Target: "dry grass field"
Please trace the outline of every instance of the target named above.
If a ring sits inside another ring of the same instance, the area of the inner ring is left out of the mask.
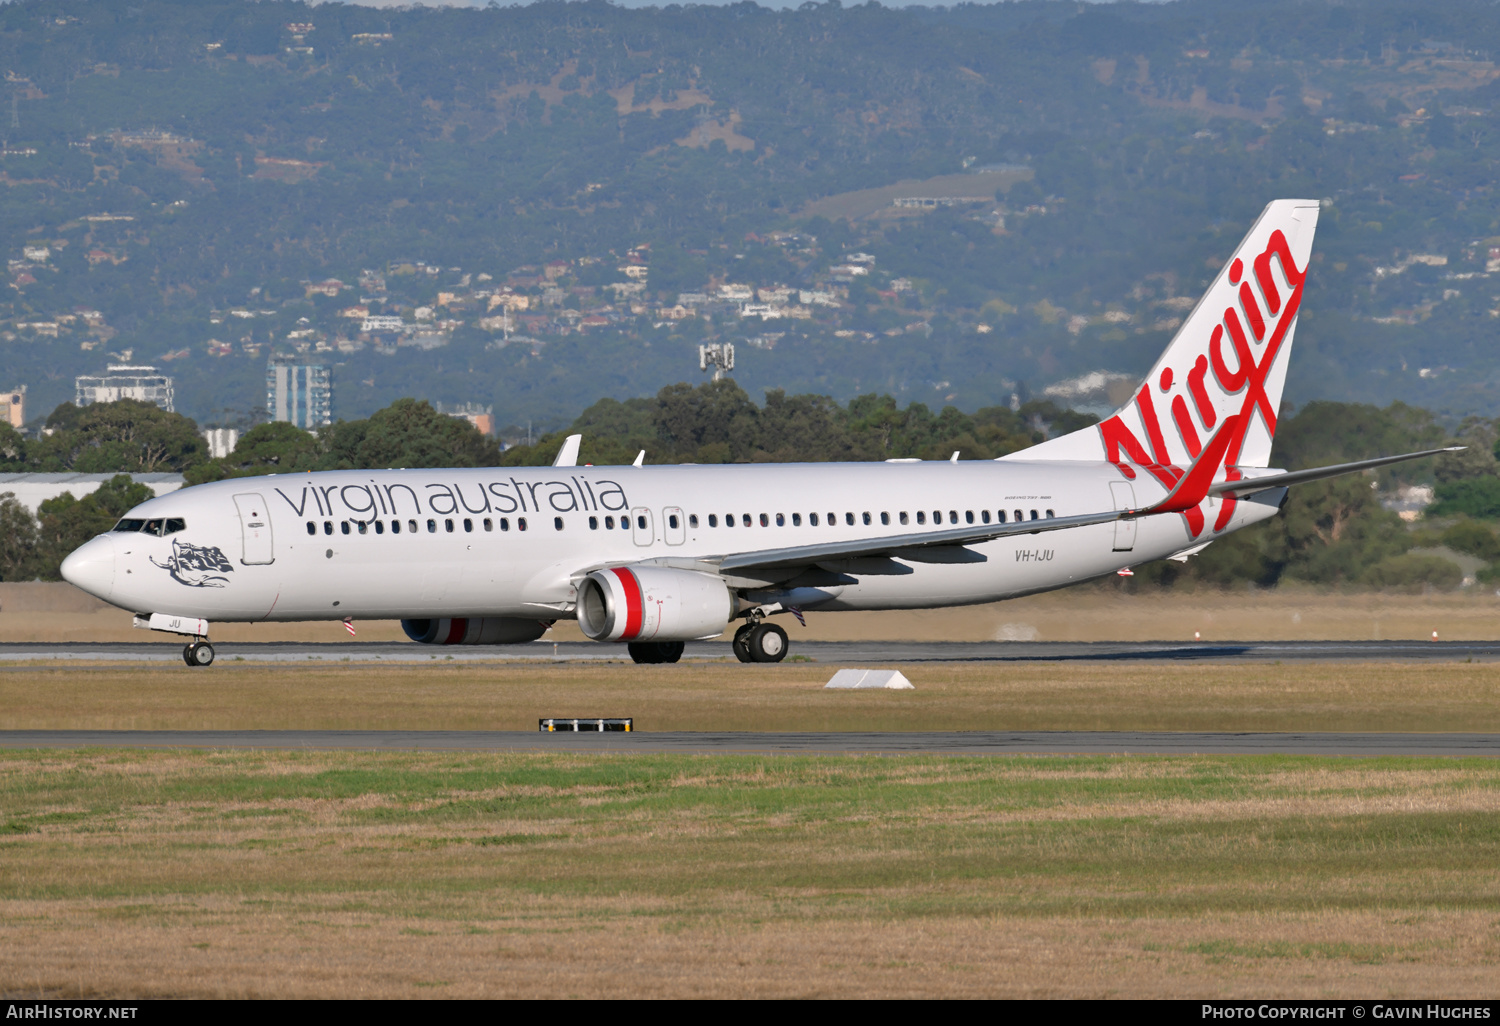
[[[999,603],[943,610],[809,614],[807,628],[781,617],[793,640],[1038,641],[1185,641],[1198,632],[1204,641],[1355,640],[1427,639],[1435,629],[1446,640],[1493,640],[1500,637],[1500,596],[1485,588],[1425,595],[1326,592],[1289,586],[1272,591],[1225,592],[1211,589],[1129,595],[1109,585],[1081,587]],[[86,641],[165,644],[165,636],[131,628],[131,613],[110,607],[65,584],[0,584],[0,643]],[[350,639],[338,621],[298,624],[213,624],[214,642],[277,641],[346,642]],[[398,624],[390,620],[358,622],[358,641],[405,640]],[[545,640],[578,641],[585,640],[572,621],[561,621]]]
[[[0,991],[9,996],[610,996],[1492,997],[1500,950],[1500,769],[1495,761],[1248,758],[854,758],[48,751],[0,754]]]
[[[445,663],[440,655],[431,665],[264,664],[221,660],[207,671],[176,664],[153,666],[23,665],[0,669],[0,729],[450,729],[533,730],[543,716],[633,716],[640,730],[1155,730],[1500,731],[1500,664],[1122,663],[919,664],[901,667],[916,686],[913,691],[827,691],[822,688],[836,667],[815,663],[635,665],[628,663],[523,664]]]
[[[795,757],[443,753],[111,751],[0,751],[0,993],[6,996],[375,997],[611,996],[1491,997],[1500,976],[1500,761],[1212,757],[1130,758]],[[832,665],[453,663],[438,650],[428,665],[237,663],[227,649],[213,669],[41,663],[0,667],[0,728],[276,728],[533,729],[539,715],[633,715],[640,730],[1110,729],[1500,731],[1500,663],[919,664],[902,667],[917,687],[909,692],[825,692]],[[1031,626],[1068,623],[1064,608],[1033,606]],[[1413,624],[1444,607],[1416,599],[1407,614]]]

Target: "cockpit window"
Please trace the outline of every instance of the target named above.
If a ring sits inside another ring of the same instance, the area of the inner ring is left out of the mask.
[[[181,518],[151,519],[147,520],[126,518],[119,521],[113,530],[117,532],[140,532],[160,536],[170,535],[185,530],[185,520]]]

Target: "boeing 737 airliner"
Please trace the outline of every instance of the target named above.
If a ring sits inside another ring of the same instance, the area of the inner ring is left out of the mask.
[[[590,639],[626,643],[635,662],[674,662],[688,640],[720,636],[738,619],[732,648],[742,661],[775,662],[787,654],[787,633],[769,617],[788,612],[928,608],[987,602],[1053,589],[1165,557],[1188,557],[1227,533],[1274,516],[1285,501],[1286,486],[1444,451],[1435,450],[1291,473],[1267,469],[1318,215],[1317,201],[1277,200],[1268,205],[1131,399],[1104,422],[993,461],[693,466],[578,467],[576,435],[552,468],[346,471],[233,479],[186,489],[147,501],[66,558],[62,575],[81,589],[137,614],[137,625],[193,638],[183,650],[188,665],[210,665],[209,622],[399,619],[413,641],[439,645],[517,644],[537,639],[558,619],[575,618]]]

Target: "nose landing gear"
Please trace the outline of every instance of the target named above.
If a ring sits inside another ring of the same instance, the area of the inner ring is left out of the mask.
[[[211,665],[214,660],[215,654],[213,647],[208,641],[199,640],[190,643],[183,648],[183,656],[185,663],[190,667],[205,667]]]
[[[735,655],[742,662],[780,662],[787,653],[789,643],[787,634],[780,626],[766,622],[750,622],[742,626],[736,631],[732,644]]]

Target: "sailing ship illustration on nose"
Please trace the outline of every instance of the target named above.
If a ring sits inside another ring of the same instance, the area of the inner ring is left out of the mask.
[[[173,539],[171,556],[162,563],[151,557],[152,564],[167,570],[172,578],[181,584],[192,587],[224,588],[228,580],[223,574],[233,571],[233,567],[220,548],[212,546],[201,546]]]

